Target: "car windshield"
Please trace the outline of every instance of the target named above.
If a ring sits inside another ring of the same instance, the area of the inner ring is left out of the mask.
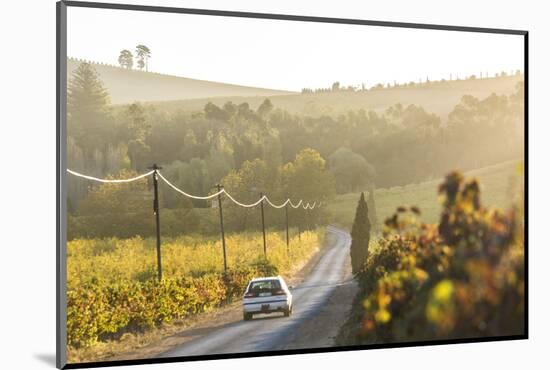
[[[281,285],[279,281],[277,280],[259,280],[261,281],[256,281],[252,282],[249,288],[249,292],[251,292],[257,294],[265,292],[270,292],[281,289]]]

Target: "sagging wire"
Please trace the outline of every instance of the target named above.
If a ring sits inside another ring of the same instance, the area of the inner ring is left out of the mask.
[[[187,197],[199,200],[206,200],[214,198],[221,194],[225,194],[232,202],[239,206],[246,208],[251,208],[256,206],[265,200],[271,207],[278,209],[286,207],[288,205],[295,209],[299,208],[301,206],[305,209],[313,210],[316,206],[320,206],[321,203],[313,202],[313,204],[307,203],[304,204],[303,200],[299,200],[297,204],[292,203],[290,198],[283,202],[282,204],[278,205],[274,203],[265,195],[253,203],[248,204],[242,203],[237,200],[224,189],[222,189],[215,193],[205,196],[198,196],[190,194],[182,190],[173,184],[168,180],[158,171],[153,170],[135,177],[127,179],[103,179],[91,176],[85,175],[69,169],[67,169],[67,172],[75,176],[94,181],[105,183],[127,183],[139,180],[156,172],[163,181],[174,190]]]

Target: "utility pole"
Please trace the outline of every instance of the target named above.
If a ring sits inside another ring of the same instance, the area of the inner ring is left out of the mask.
[[[298,224],[298,239],[301,243],[301,231],[302,231],[301,227],[300,222],[296,223]]]
[[[218,191],[218,203],[220,220],[221,236],[223,252],[224,266],[224,272],[226,275],[227,271],[227,265],[226,248],[224,231],[223,214],[222,206],[221,193],[220,193],[223,188],[223,185],[217,183],[216,187]]]
[[[157,173],[159,169],[163,169],[156,164],[152,164],[154,165],[148,169],[154,169],[153,177],[154,195],[153,208],[156,220],[156,236],[157,258],[157,262],[158,280],[161,281],[162,279],[162,274],[161,251],[160,228],[160,212],[159,208],[158,187],[158,177]]]
[[[286,229],[286,237],[287,251],[288,256],[289,254],[289,227],[288,210],[288,203],[285,207],[285,211]]]
[[[264,201],[262,198],[261,204],[260,202],[261,208],[261,217],[262,225],[263,241],[264,253],[264,257],[267,258],[266,238],[265,229],[264,207]],[[264,194],[263,196],[263,193],[260,193],[260,197],[263,198]]]

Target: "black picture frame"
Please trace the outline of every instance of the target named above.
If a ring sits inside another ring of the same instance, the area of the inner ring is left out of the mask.
[[[166,363],[282,355],[305,354],[329,352],[356,351],[370,349],[393,348],[502,341],[528,339],[529,325],[528,308],[529,246],[528,207],[529,149],[528,145],[529,129],[529,31],[523,30],[473,27],[383,21],[294,15],[261,13],[139,5],[92,2],[68,1],[59,1],[56,5],[57,32],[56,95],[56,127],[57,131],[56,150],[56,171],[57,175],[56,194],[56,367],[62,369],[93,368],[98,367]],[[525,310],[524,323],[525,333],[521,335],[475,338],[466,338],[443,340],[417,341],[402,343],[396,343],[288,350],[245,353],[218,354],[182,357],[147,358],[135,360],[108,361],[77,363],[67,363],[66,350],[66,294],[67,272],[66,245],[67,241],[66,230],[67,221],[66,180],[66,134],[67,72],[67,7],[139,11],[231,17],[308,22],[418,29],[515,35],[524,36],[524,80],[525,86],[524,135],[524,169],[525,191],[524,203],[525,215],[525,291]]]

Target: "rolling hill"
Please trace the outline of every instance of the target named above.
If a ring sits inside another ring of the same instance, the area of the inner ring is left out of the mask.
[[[493,93],[500,95],[508,95],[514,93],[517,83],[523,80],[523,75],[512,76],[440,82],[432,82],[428,84],[420,84],[410,87],[400,87],[361,91],[355,92],[349,91],[327,92],[311,94],[278,94],[269,98],[275,107],[279,107],[293,113],[304,114],[312,116],[345,114],[347,111],[360,109],[373,110],[381,113],[390,106],[400,103],[406,106],[410,104],[420,105],[428,112],[437,114],[443,121],[447,121],[447,116],[459,102],[462,96],[471,95],[481,99],[487,97]],[[248,102],[252,108],[257,108],[266,97],[260,96],[220,96],[214,97],[175,101],[157,102],[153,104],[161,110],[170,112],[178,110],[193,111],[202,110],[206,103],[211,102],[220,106],[229,101],[238,104],[244,102]]]
[[[478,98],[484,98],[493,93],[508,95],[514,92],[518,82],[524,79],[524,75],[513,75],[501,77],[430,82],[409,86],[375,89],[354,92],[342,90],[335,92],[328,92],[303,94],[295,92],[242,86],[134,70],[128,70],[115,66],[91,62],[108,90],[114,105],[121,105],[136,102],[146,102],[167,113],[178,111],[198,111],[203,109],[206,103],[211,102],[220,106],[229,101],[238,104],[246,102],[253,108],[257,108],[267,96],[276,107],[282,108],[292,113],[304,114],[312,116],[345,114],[350,110],[364,109],[382,112],[390,106],[400,103],[406,106],[410,104],[420,105],[426,110],[441,117],[442,121],[446,121],[448,115],[464,95],[472,95]],[[69,77],[82,60],[68,58],[68,68]]]
[[[382,222],[393,214],[398,206],[419,206],[422,212],[421,220],[430,223],[438,222],[441,210],[441,206],[438,201],[437,188],[443,179],[438,179],[420,183],[386,189],[382,188],[376,189],[375,199],[378,221]],[[524,160],[514,160],[470,171],[464,173],[466,178],[476,177],[479,181],[481,186],[481,199],[482,205],[505,209],[509,208],[514,200],[515,190],[521,178],[518,166]],[[337,196],[328,206],[334,217],[334,223],[350,229],[356,209],[359,193],[349,193]]]
[[[228,96],[237,96],[256,97],[293,94],[292,92],[251,87],[200,80],[137,70],[129,70],[111,65],[89,62],[94,66],[110,95],[112,104],[124,104],[139,101],[146,101],[150,102]],[[82,61],[74,58],[67,58],[67,69],[69,77]]]

